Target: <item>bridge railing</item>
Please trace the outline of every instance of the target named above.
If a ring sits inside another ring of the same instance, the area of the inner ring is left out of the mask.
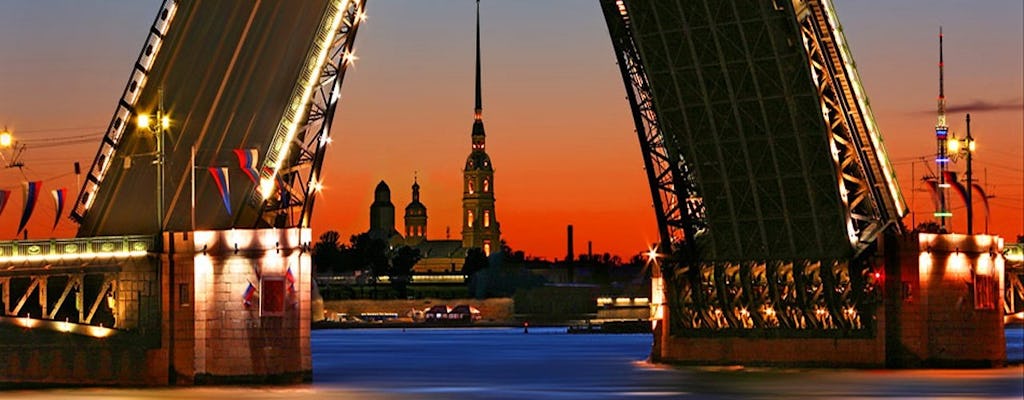
[[[24,328],[36,328],[99,337],[109,336],[116,330],[145,330],[147,317],[158,311],[158,282],[159,272],[155,267],[152,255],[158,251],[156,236],[136,235],[37,240],[0,241],[0,325],[15,325]]]
[[[148,252],[156,250],[156,241],[154,236],[144,235],[134,235],[130,236],[110,236],[37,240],[0,241],[0,264],[53,259],[84,258],[125,255],[143,255]]]

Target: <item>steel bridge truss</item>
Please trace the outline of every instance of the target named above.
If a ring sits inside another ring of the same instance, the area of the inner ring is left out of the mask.
[[[812,78],[820,101],[822,115],[826,124],[833,163],[836,168],[840,198],[847,211],[846,220],[847,232],[857,257],[874,242],[891,221],[897,221],[906,212],[886,158],[884,149],[880,146],[870,111],[867,107],[856,73],[852,66],[852,58],[846,49],[830,4],[825,0],[795,0],[793,4],[804,48],[807,54]],[[897,223],[894,229],[901,229]]]
[[[697,189],[692,170],[680,154],[672,155],[660,126],[651,88],[633,36],[630,16],[622,0],[602,0],[601,5],[608,25],[619,67],[624,83],[634,122],[634,128],[638,136],[654,205],[660,238],[661,253],[673,253],[694,242],[696,235],[707,229],[703,199]]]
[[[292,95],[290,104],[277,129],[260,171],[260,186],[253,192],[250,202],[259,206],[261,216],[256,226],[293,227],[309,227],[316,193],[321,187],[320,173],[327,146],[330,142],[330,131],[346,70],[356,59],[353,52],[355,38],[359,26],[365,19],[365,0],[336,0],[331,3],[324,17],[324,22],[307,57],[307,67],[303,70]],[[303,116],[304,122],[297,126]]]
[[[815,331],[828,335],[838,332],[870,332],[874,329],[876,305],[881,301],[881,275],[865,263],[808,261],[790,262],[769,262],[721,263],[703,264],[696,268],[678,270],[667,280],[672,297],[669,302],[672,335],[720,335],[724,332],[759,331],[766,335],[777,336],[788,334],[806,335],[805,331]]]
[[[85,215],[95,200],[96,193],[104,179],[122,141],[125,130],[131,123],[136,104],[147,82],[151,69],[164,42],[165,37],[174,19],[177,8],[177,0],[164,0],[157,16],[150,30],[144,46],[135,64],[129,81],[118,103],[117,108],[97,153],[70,213],[70,217],[81,224]]]
[[[107,236],[101,237],[0,242],[0,317],[5,317],[26,328],[31,328],[43,320],[68,324],[57,326],[69,332],[86,325],[116,329],[137,329],[159,305],[155,301],[159,273],[152,263],[151,251],[155,249],[155,238],[148,236]]]
[[[15,277],[0,277],[0,287],[2,287],[2,315],[6,317],[22,317],[33,319],[51,320],[81,324],[115,327],[115,318],[119,313],[116,298],[117,272],[70,273],[38,274]],[[105,318],[96,318],[97,314],[102,308]],[[59,293],[55,298],[51,295]]]
[[[871,250],[879,235],[887,229],[901,230],[898,220],[906,212],[849,53],[829,3],[825,0],[798,0],[774,3],[776,11],[789,9],[794,13],[825,123],[839,197],[846,212],[846,232],[853,251],[848,258],[828,260],[767,260],[738,262],[701,260],[694,239],[708,228],[704,206],[693,171],[678,153],[678,145],[667,144],[659,123],[653,95],[635,39],[625,0],[601,0],[638,134],[654,202],[663,249],[676,255],[663,268],[670,315],[670,332],[674,335],[718,335],[725,334],[781,336],[862,336],[872,334],[875,326],[875,308],[881,300],[881,268],[872,265]]]

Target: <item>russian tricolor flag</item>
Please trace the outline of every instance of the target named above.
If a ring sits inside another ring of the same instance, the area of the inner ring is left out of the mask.
[[[24,207],[17,232],[19,235],[25,227],[31,216],[38,198],[39,192],[43,183],[39,180],[34,182],[27,182],[23,183],[24,195]]]
[[[294,294],[296,290],[295,288],[296,278],[292,271],[290,265],[286,271],[285,278],[289,285],[288,290],[290,294]]]
[[[250,282],[247,287],[243,294],[243,302],[246,307],[251,306],[252,302],[252,299],[255,294],[256,289],[254,285]]]
[[[56,212],[54,224],[52,229],[55,229],[59,222],[62,214],[65,202],[66,188],[61,188],[50,191],[53,197],[55,202],[55,208]]]
[[[259,173],[256,168],[256,164],[258,159],[258,150],[255,148],[251,148],[247,149],[235,149],[233,150],[238,159],[240,167],[253,183],[258,183],[258,177]]]
[[[216,184],[223,202],[229,215],[232,215],[232,212],[230,200],[230,188],[228,176],[228,167],[209,167],[208,170]]]

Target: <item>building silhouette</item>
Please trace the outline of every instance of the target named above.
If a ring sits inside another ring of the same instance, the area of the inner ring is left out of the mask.
[[[427,234],[428,215],[426,206],[421,201],[418,179],[414,178],[410,203],[405,207],[404,222],[404,236],[395,229],[395,208],[390,199],[390,188],[383,180],[376,186],[374,203],[370,206],[370,237],[387,241],[392,248],[407,246],[418,248],[423,258],[414,268],[415,273],[461,272],[468,249],[479,248],[487,255],[501,249],[500,225],[496,217],[494,187],[494,168],[486,149],[486,137],[482,117],[479,2],[477,6],[475,100],[474,119],[471,131],[471,151],[467,158],[463,172],[462,239],[429,240]]]
[[[479,2],[477,3],[476,54],[475,99],[474,120],[471,133],[471,152],[467,159],[464,170],[463,189],[463,225],[462,234],[463,248],[480,248],[489,256],[494,246],[500,248],[500,225],[495,217],[494,168],[489,156],[486,152],[486,136],[482,116],[481,69],[479,16]]]

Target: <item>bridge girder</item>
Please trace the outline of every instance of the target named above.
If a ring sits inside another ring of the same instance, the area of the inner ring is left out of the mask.
[[[249,201],[259,205],[261,217],[252,227],[270,226],[277,227],[310,227],[315,197],[321,186],[321,169],[330,139],[332,123],[346,71],[355,60],[354,45],[359,26],[365,19],[366,0],[334,2],[341,7],[324,15],[325,20],[337,19],[328,25],[330,33],[317,35],[326,37],[310,49],[309,59],[321,59],[321,65],[313,70],[320,72],[301,76],[292,95],[298,95],[302,89],[308,91],[305,116],[287,113],[279,125],[271,145],[271,157],[265,157],[260,170],[260,185],[252,194]],[[296,128],[288,126],[296,123],[296,119],[304,119],[303,123]]]
[[[672,333],[711,330],[862,330],[874,326],[873,308],[879,297],[878,264],[870,257],[882,232],[902,230],[899,220],[906,211],[838,23],[828,0],[762,1],[755,5],[724,1],[655,1],[601,0],[626,88],[644,157],[663,245],[680,251],[664,264]],[[700,208],[678,208],[681,198],[700,198]]]

